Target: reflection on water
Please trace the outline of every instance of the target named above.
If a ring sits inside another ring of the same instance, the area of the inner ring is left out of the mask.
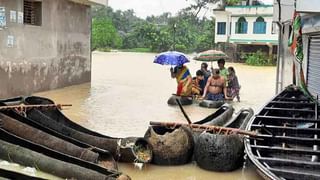
[[[163,66],[152,63],[155,54],[125,53],[103,53],[97,52],[93,54],[92,67],[92,82],[51,91],[39,93],[35,94],[51,98],[58,103],[70,103],[74,105],[70,108],[64,110],[64,113],[72,119],[89,128],[111,136],[123,137],[130,136],[143,136],[148,127],[149,121],[163,121],[186,122],[184,117],[178,107],[167,106],[166,102],[169,96],[175,92],[176,82],[170,78],[169,70],[170,66]],[[275,67],[252,67],[241,64],[226,63],[226,67],[230,66],[234,67],[238,76],[241,86],[240,97],[241,95],[241,102],[232,102],[237,112],[241,107],[252,107],[255,111],[274,95],[275,83]],[[120,169],[134,179],[188,179],[192,180],[209,179],[240,179],[247,180],[259,178],[250,167],[243,174],[241,170],[227,173],[218,173],[206,171],[199,168],[191,163],[187,165],[170,167],[164,166],[146,165],[141,172],[131,164],[120,164]],[[185,111],[189,115],[191,120],[196,121],[205,117],[215,111],[214,109],[201,108],[195,104],[190,106],[185,106]],[[188,65],[193,75],[199,69],[201,62],[191,61]],[[213,66],[218,67],[214,62]]]

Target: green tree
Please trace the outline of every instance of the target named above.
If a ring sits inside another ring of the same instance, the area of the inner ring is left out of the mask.
[[[118,48],[122,46],[122,40],[118,34],[117,31],[113,25],[111,20],[107,18],[96,18],[98,19],[93,19],[92,26],[92,48],[95,49],[100,48],[104,48],[111,47]]]

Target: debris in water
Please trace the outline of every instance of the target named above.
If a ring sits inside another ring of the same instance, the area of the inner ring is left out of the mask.
[[[136,162],[134,163],[134,167],[136,167],[140,170],[142,170],[144,163],[140,163]]]
[[[147,162],[151,161],[152,155],[152,150],[147,146],[139,145],[135,145],[133,148],[133,150],[135,153],[137,157],[137,161],[142,162]]]

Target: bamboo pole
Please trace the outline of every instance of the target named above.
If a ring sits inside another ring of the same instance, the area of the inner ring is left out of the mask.
[[[178,104],[180,109],[182,112],[188,123],[188,124],[192,124],[191,120],[190,119],[184,110],[181,103],[179,99],[176,99],[177,104]]]
[[[17,109],[21,110],[25,109],[38,108],[56,107],[60,109],[64,106],[72,106],[72,104],[51,104],[35,105],[26,105],[22,104],[20,105],[16,105],[4,106],[0,106],[0,110],[6,110]]]
[[[247,131],[235,128],[229,128],[225,127],[208,125],[192,124],[181,123],[167,122],[158,122],[150,121],[150,125],[158,126],[171,127],[179,127],[185,125],[185,126],[189,126],[193,129],[199,129],[215,131],[229,133],[240,134],[244,135],[253,136],[253,137],[257,136],[257,133],[252,131]]]

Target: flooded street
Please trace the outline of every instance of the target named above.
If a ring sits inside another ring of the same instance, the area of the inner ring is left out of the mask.
[[[36,93],[35,95],[45,96],[52,99],[57,103],[63,103],[72,104],[72,107],[62,111],[71,119],[81,124],[86,127],[107,135],[116,137],[139,136],[143,136],[148,127],[150,121],[163,121],[186,122],[183,115],[178,107],[172,107],[167,105],[167,100],[176,89],[176,81],[170,78],[169,70],[170,66],[163,66],[152,63],[155,54],[114,52],[110,53],[94,52],[92,56],[92,82],[51,91]],[[236,171],[227,173],[219,173],[202,170],[192,163],[181,166],[163,166],[147,165],[141,171],[132,164],[120,164],[120,170],[135,179],[170,179],[181,180],[186,179],[191,180],[214,179],[233,179],[250,180],[261,179],[254,171],[253,168],[240,169]],[[242,102],[232,102],[235,108],[236,112],[243,107],[251,107],[256,111],[275,94],[275,67],[254,67],[241,64],[227,63],[225,67],[234,66],[241,85],[240,96]],[[201,108],[196,104],[189,106],[185,106],[185,110],[192,121],[200,120],[215,111],[214,109]],[[200,67],[201,62],[192,61],[187,64],[193,76]],[[214,67],[217,67],[216,63],[212,63]]]

